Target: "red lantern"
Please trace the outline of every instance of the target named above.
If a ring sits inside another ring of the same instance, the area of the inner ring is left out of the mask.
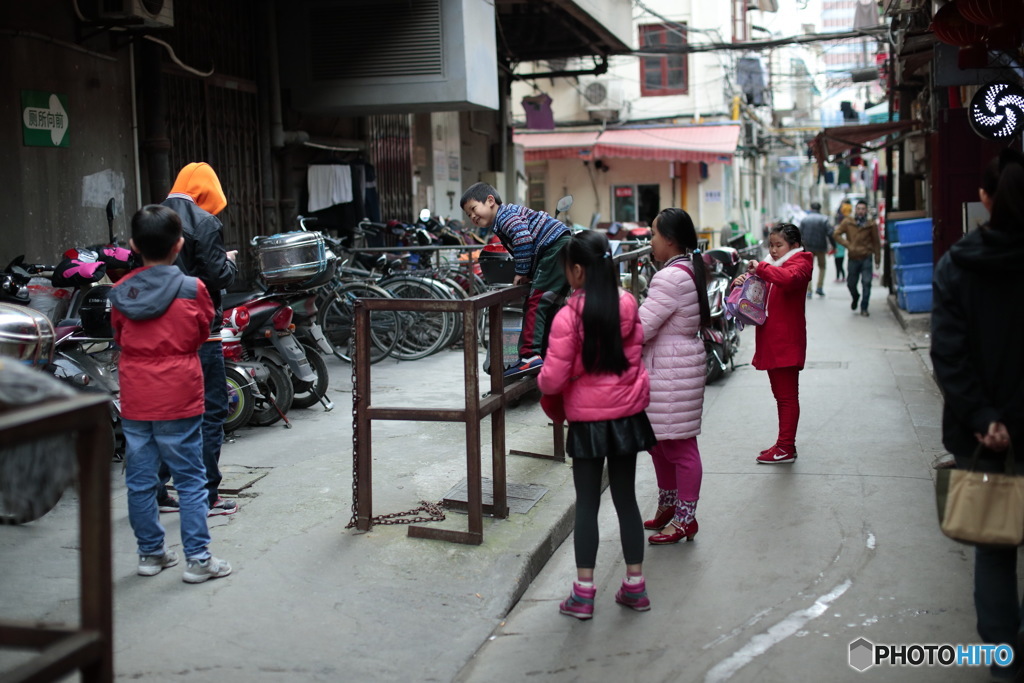
[[[989,29],[986,44],[991,50],[1006,51],[1011,51],[1017,49],[1021,44],[1021,29],[1020,25],[1014,24],[1007,24]]]
[[[969,21],[984,26],[996,26],[1002,24],[1012,24],[1019,25],[1024,22],[1024,2],[1020,0],[956,0],[956,4],[961,15]]]
[[[958,9],[958,2],[949,2],[938,10],[933,17],[930,28],[940,42],[959,47],[981,44],[986,37],[986,32],[983,27],[965,19]]]

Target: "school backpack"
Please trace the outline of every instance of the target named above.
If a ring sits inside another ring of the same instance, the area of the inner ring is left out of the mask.
[[[744,324],[762,325],[768,316],[766,307],[768,290],[767,283],[761,278],[755,275],[750,275],[742,285],[734,288],[726,298],[725,304],[726,315],[736,320],[737,324],[741,329]]]

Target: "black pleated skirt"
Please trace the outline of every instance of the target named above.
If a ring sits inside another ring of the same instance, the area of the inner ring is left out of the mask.
[[[650,449],[657,441],[646,412],[642,411],[632,416],[611,420],[588,422],[570,422],[566,447],[567,454],[572,458],[590,458],[613,457],[633,454]]]

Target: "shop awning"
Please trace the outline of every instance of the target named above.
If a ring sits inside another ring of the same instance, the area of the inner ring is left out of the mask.
[[[603,131],[542,132],[516,133],[513,141],[524,146],[526,161],[568,158],[626,158],[657,161],[731,163],[739,138],[740,128],[738,124],[710,124],[685,126],[653,126],[607,129]]]
[[[825,128],[812,143],[814,153],[820,165],[828,158],[856,148],[874,149],[885,147],[869,144],[889,135],[906,132],[917,125],[917,121],[892,121],[894,122],[875,123]]]

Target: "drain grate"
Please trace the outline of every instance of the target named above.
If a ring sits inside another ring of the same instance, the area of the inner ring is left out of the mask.
[[[848,369],[848,362],[842,361],[810,361],[805,362],[804,369]]]
[[[525,514],[547,493],[548,489],[538,485],[507,483],[507,502],[510,513]],[[468,480],[464,479],[444,496],[443,504],[449,509],[464,512],[468,510]],[[482,478],[482,501],[485,512],[490,512],[493,505],[492,480],[488,478]]]

